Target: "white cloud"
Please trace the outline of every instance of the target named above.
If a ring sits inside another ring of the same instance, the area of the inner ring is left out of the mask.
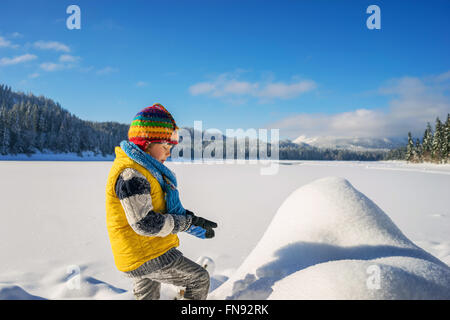
[[[78,69],[80,72],[87,73],[93,71],[95,69],[94,66],[90,66],[86,67],[81,67]]]
[[[96,72],[99,75],[105,75],[113,73],[118,71],[118,69],[108,66],[106,67],[101,69]]]
[[[149,84],[143,81],[138,81],[136,84],[137,87],[145,87]]]
[[[253,83],[242,81],[238,81],[233,79],[233,80],[228,81],[224,82],[222,88],[218,89],[216,94],[225,95],[255,95],[259,85],[257,83]]]
[[[40,63],[40,68],[44,70],[44,71],[51,72],[60,70],[64,68],[65,67],[61,64],[50,62]]]
[[[198,83],[189,87],[189,90],[192,95],[197,95],[206,94],[210,93],[215,90],[215,86],[213,84],[206,82],[201,82],[203,83]]]
[[[276,83],[270,83],[263,87],[261,91],[257,92],[260,97],[271,98],[290,99],[312,90],[316,88],[317,86],[315,82],[311,80],[300,81],[295,83],[289,84],[284,83],[280,82]]]
[[[40,64],[40,68],[45,71],[49,72],[58,71],[65,69],[69,69],[75,67],[81,58],[77,56],[73,56],[68,54],[64,54],[59,57],[58,62],[45,62]]]
[[[11,43],[12,42],[8,40],[1,36],[0,37],[0,49],[1,47],[8,48],[15,48],[19,47],[18,45]]]
[[[30,79],[34,79],[40,76],[40,74],[38,73],[35,73],[31,74],[27,77]]]
[[[59,62],[68,63],[74,63],[80,60],[80,57],[67,54],[64,54],[59,57]]]
[[[11,35],[12,38],[22,38],[23,36],[24,35],[18,32],[13,32]]]
[[[32,54],[23,54],[25,55],[17,56],[10,58],[4,57],[0,59],[0,66],[2,66],[13,65],[22,63],[33,60],[37,58],[37,56]]]
[[[271,80],[250,82],[238,79],[244,71],[238,70],[237,72],[221,74],[211,81],[197,83],[189,87],[189,92],[193,95],[206,95],[217,98],[221,97],[242,98],[246,97],[251,98],[251,97],[259,99],[260,102],[263,102],[274,99],[291,99],[297,97],[302,94],[310,91],[316,88],[316,83],[311,80],[297,80],[291,83],[279,82],[274,82]]]
[[[70,48],[66,45],[62,43],[55,41],[38,41],[34,43],[34,46],[39,49],[48,50],[53,50],[57,51],[70,52]]]
[[[445,72],[434,77],[435,80],[439,82],[442,81],[450,80],[450,70],[446,72]]]
[[[309,137],[322,136],[330,136],[346,138],[355,137],[371,137],[375,138],[394,137],[405,137],[410,130],[414,136],[421,138],[428,121],[433,125],[437,116],[444,121],[450,110],[450,100],[448,95],[450,78],[447,71],[439,75],[425,78],[407,77],[389,80],[378,90],[378,94],[392,96],[387,109],[370,109],[360,108],[353,111],[334,114],[300,114],[286,118],[268,125],[269,128],[279,128],[282,134],[293,139],[302,135]]]

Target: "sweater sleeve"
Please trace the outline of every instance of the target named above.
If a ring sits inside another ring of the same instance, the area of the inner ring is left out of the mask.
[[[132,168],[126,168],[119,176],[116,182],[115,189],[116,194],[120,201],[125,212],[128,223],[137,234],[144,236],[157,236],[162,237],[187,230],[191,224],[191,217],[182,215],[164,214],[153,211],[150,184],[143,174]]]

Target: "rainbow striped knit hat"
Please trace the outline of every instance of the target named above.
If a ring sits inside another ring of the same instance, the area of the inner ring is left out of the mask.
[[[178,128],[171,114],[159,103],[156,103],[151,106],[145,108],[135,115],[128,132],[128,139],[145,151],[150,143],[157,142],[163,143],[178,144],[178,135],[177,130]]]

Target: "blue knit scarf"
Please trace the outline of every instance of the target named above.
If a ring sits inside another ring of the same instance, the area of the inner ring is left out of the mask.
[[[177,188],[177,182],[175,174],[163,164],[148,154],[141,150],[138,146],[131,142],[123,140],[120,144],[121,149],[126,153],[128,157],[148,170],[157,180],[165,193],[166,208],[166,212],[170,214],[186,215],[186,209],[182,206]],[[200,238],[205,238],[206,229],[196,226],[191,226],[186,232]]]

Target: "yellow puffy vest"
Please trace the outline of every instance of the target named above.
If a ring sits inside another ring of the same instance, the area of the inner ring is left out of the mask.
[[[150,184],[152,203],[155,212],[165,213],[165,195],[158,181],[153,177],[149,171],[129,158],[120,147],[115,147],[116,156],[109,174],[106,187],[106,223],[115,263],[118,270],[126,272],[134,270],[147,261],[163,254],[170,249],[179,245],[179,240],[176,234],[170,234],[165,237],[160,237],[142,236],[136,233],[131,227],[128,222],[123,208],[115,192],[115,184],[120,173],[126,168],[132,168],[144,175]]]

